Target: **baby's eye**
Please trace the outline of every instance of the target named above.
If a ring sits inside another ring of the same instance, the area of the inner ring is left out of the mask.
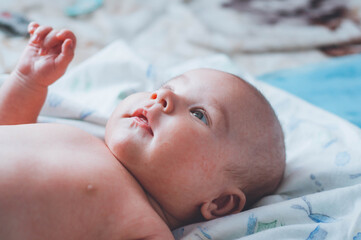
[[[204,110],[200,109],[194,109],[190,111],[192,115],[196,117],[206,124],[207,125],[209,125],[209,122],[206,114]]]

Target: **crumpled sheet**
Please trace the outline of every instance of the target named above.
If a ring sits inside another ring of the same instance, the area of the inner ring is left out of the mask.
[[[206,12],[203,10],[205,1],[193,1],[195,11],[197,11],[197,16],[206,26],[205,31],[191,36],[191,40],[196,43],[217,49],[227,53],[242,52],[261,52],[299,50],[310,49],[324,46],[335,45],[355,41],[360,41],[361,33],[358,22],[359,18],[358,13],[354,6],[361,3],[348,1],[328,0],[324,1],[310,0],[297,0],[299,1],[287,0],[280,1],[272,0],[258,0],[246,1],[235,0],[231,1],[224,1],[223,6],[229,6],[229,8],[220,8],[215,4],[208,7]]]
[[[350,16],[337,18],[338,23],[336,27],[332,29],[324,25],[309,24],[296,18],[284,17],[272,23],[263,19],[265,15],[286,11],[285,15],[298,12],[289,6],[307,5],[310,0],[291,1],[267,0],[239,1],[237,2],[250,2],[249,6],[242,11],[234,6],[228,6],[232,0],[169,0],[156,0],[152,1],[132,0],[104,0],[104,5],[90,14],[74,18],[67,17],[63,10],[74,4],[75,0],[69,0],[50,2],[46,0],[1,0],[0,9],[23,13],[28,19],[57,28],[70,28],[78,37],[78,43],[76,55],[71,67],[76,66],[116,39],[123,39],[141,56],[154,64],[164,66],[171,66],[196,57],[202,57],[220,52],[229,54],[236,63],[247,68],[250,72],[257,75],[278,69],[316,62],[328,58],[317,48],[353,42],[361,40],[360,19],[361,2],[357,0],[342,1],[341,5],[347,7]],[[10,38],[0,32],[0,73],[9,73],[13,68],[26,42],[25,38]],[[335,0],[326,0],[323,4],[327,6],[328,1],[335,2]],[[264,9],[261,14],[253,9]]]
[[[287,154],[287,165],[283,182],[275,194],[264,198],[248,211],[207,222],[185,226],[172,232],[177,239],[262,239],[361,239],[361,151],[360,147],[361,137],[361,129],[340,118],[314,106],[292,95],[252,78],[245,70],[238,67],[225,54],[196,59],[165,69],[155,67],[140,57],[122,41],[117,41],[71,71],[50,88],[49,95],[39,118],[39,122],[57,122],[75,125],[99,137],[104,136],[104,126],[109,115],[122,98],[136,91],[147,91],[157,88],[162,82],[187,70],[200,67],[210,67],[236,74],[246,79],[260,89],[270,101],[279,117],[284,130]]]

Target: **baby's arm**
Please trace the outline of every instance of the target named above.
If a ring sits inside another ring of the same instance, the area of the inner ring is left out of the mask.
[[[0,90],[0,125],[22,124],[29,123],[35,123],[46,98],[47,94],[48,86],[54,82],[64,74],[68,65],[71,61],[74,55],[74,51],[76,43],[76,39],[73,33],[68,30],[57,31],[47,26],[40,26],[36,23],[30,23],[28,29],[31,37],[15,69],[4,83]]]

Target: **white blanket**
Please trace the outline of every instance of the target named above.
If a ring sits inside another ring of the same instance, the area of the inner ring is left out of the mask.
[[[161,82],[192,68],[203,67],[211,67],[237,74],[248,80],[260,89],[269,100],[277,112],[284,130],[287,152],[287,165],[283,183],[274,195],[266,197],[256,204],[253,209],[234,215],[206,222],[180,228],[174,231],[175,239],[223,239],[277,239],[361,239],[361,130],[348,122],[318,108],[285,92],[253,79],[243,70],[235,66],[225,55],[217,55],[212,57],[192,60],[181,65],[165,69],[157,69],[138,56],[123,41],[117,41],[67,74],[52,87],[39,119],[42,123],[52,121],[76,125],[102,138],[107,119],[114,108],[123,97],[136,91],[152,90],[158,87]]]

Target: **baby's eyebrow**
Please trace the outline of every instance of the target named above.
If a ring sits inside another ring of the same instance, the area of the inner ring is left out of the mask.
[[[170,80],[165,80],[167,81],[162,82],[159,84],[158,85],[156,89],[160,89],[165,87],[164,86],[168,85],[168,83],[173,79],[168,79]]]
[[[171,91],[174,91],[174,89],[170,84],[169,86],[168,82],[167,82],[160,87],[163,89],[167,89]]]
[[[168,80],[162,83],[160,87],[158,88],[164,88],[174,91],[174,88],[169,84],[170,82],[178,79],[182,80],[184,85],[185,85],[190,81],[188,77],[186,75],[182,74],[183,75],[179,75]]]

